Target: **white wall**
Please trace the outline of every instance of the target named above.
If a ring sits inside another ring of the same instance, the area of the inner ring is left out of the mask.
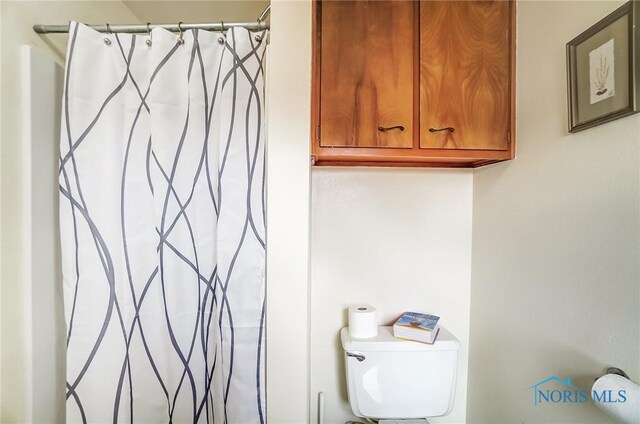
[[[27,194],[24,189],[25,159],[23,155],[22,127],[21,79],[26,70],[20,65],[20,49],[23,44],[35,46],[62,64],[67,35],[38,36],[31,28],[34,23],[63,23],[73,19],[89,22],[139,22],[120,1],[1,1],[0,5],[1,11],[0,33],[1,43],[0,61],[2,65],[1,83],[0,118],[2,122],[0,152],[0,200],[3,207],[0,224],[2,239],[0,248],[2,301],[0,323],[3,342],[1,348],[1,377],[0,421],[4,423],[25,422],[27,416],[25,397],[26,387],[25,338],[25,324],[22,320],[24,307],[23,288],[27,283],[22,269],[27,250],[22,235],[26,224],[23,206]],[[39,349],[35,355],[49,355],[52,353]],[[34,412],[36,417],[41,412],[45,415],[47,411]],[[53,412],[52,420],[56,420],[57,412]],[[51,143],[57,144],[57,139],[50,139]]]
[[[23,46],[21,59],[22,75],[22,132],[23,202],[22,206],[23,230],[22,236],[23,274],[22,294],[24,307],[23,324],[24,335],[25,395],[25,422],[63,422],[65,417],[65,327],[62,297],[58,202],[58,147],[57,142],[60,132],[61,100],[63,85],[63,68],[48,55],[30,46]]]
[[[309,138],[310,116],[311,40],[311,2],[274,0],[272,4],[269,56],[267,60],[267,130],[268,136],[267,159],[267,238],[268,242],[267,261],[267,318],[266,322],[267,364],[267,418],[270,423],[304,423],[309,421],[308,394],[309,345],[308,340],[308,310],[309,195],[310,153]]]
[[[473,423],[555,422],[560,423],[602,423],[608,420],[590,404],[533,405],[531,392],[526,389],[548,376],[570,377],[578,388],[589,390],[594,378],[608,366],[622,367],[636,381],[640,380],[640,227],[640,115],[628,117],[571,135],[567,133],[565,43],[618,7],[623,2],[536,2],[522,1],[518,3],[517,104],[517,160],[477,171],[474,177],[471,337],[468,418]]]
[[[142,22],[160,23],[165,22],[221,22],[238,22],[255,21],[269,4],[269,0],[121,0]]]
[[[324,392],[326,398],[325,419],[326,423],[341,423],[353,418],[347,398],[343,354],[338,335],[339,330],[347,324],[346,307],[364,302],[379,309],[381,324],[389,325],[402,312],[412,310],[435,313],[442,317],[440,322],[461,341],[456,398],[453,412],[448,417],[429,419],[434,423],[460,423],[465,421],[469,327],[469,292],[470,288],[472,177],[471,171],[414,169],[313,168],[312,179],[311,281],[311,323],[310,398],[313,423],[315,419],[318,392]]]

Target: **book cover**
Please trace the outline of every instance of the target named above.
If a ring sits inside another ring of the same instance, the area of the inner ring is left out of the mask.
[[[399,326],[404,327],[408,329],[419,331],[432,332],[437,326],[440,317],[434,315],[417,313],[415,312],[406,312],[395,322],[394,327]]]

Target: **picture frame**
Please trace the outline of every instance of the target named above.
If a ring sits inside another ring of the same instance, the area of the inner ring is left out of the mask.
[[[568,95],[568,129],[571,134],[626,116],[640,112],[640,52],[638,51],[640,34],[639,0],[632,0],[623,5],[566,44]]]

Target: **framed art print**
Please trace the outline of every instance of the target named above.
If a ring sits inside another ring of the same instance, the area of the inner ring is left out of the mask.
[[[566,49],[567,59],[569,117],[569,132],[576,132],[635,113],[639,112],[640,85],[638,71],[640,67],[639,34],[638,0],[631,0],[569,42]]]

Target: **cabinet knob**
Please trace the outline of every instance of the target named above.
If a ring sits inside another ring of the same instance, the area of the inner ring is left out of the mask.
[[[441,128],[429,128],[429,132],[434,132],[447,131],[454,132],[455,130],[455,128],[451,127],[443,127]]]
[[[404,131],[405,129],[405,127],[401,125],[394,125],[396,126],[382,127],[378,127],[378,130],[382,132],[391,131],[389,130],[399,129],[400,131]]]

